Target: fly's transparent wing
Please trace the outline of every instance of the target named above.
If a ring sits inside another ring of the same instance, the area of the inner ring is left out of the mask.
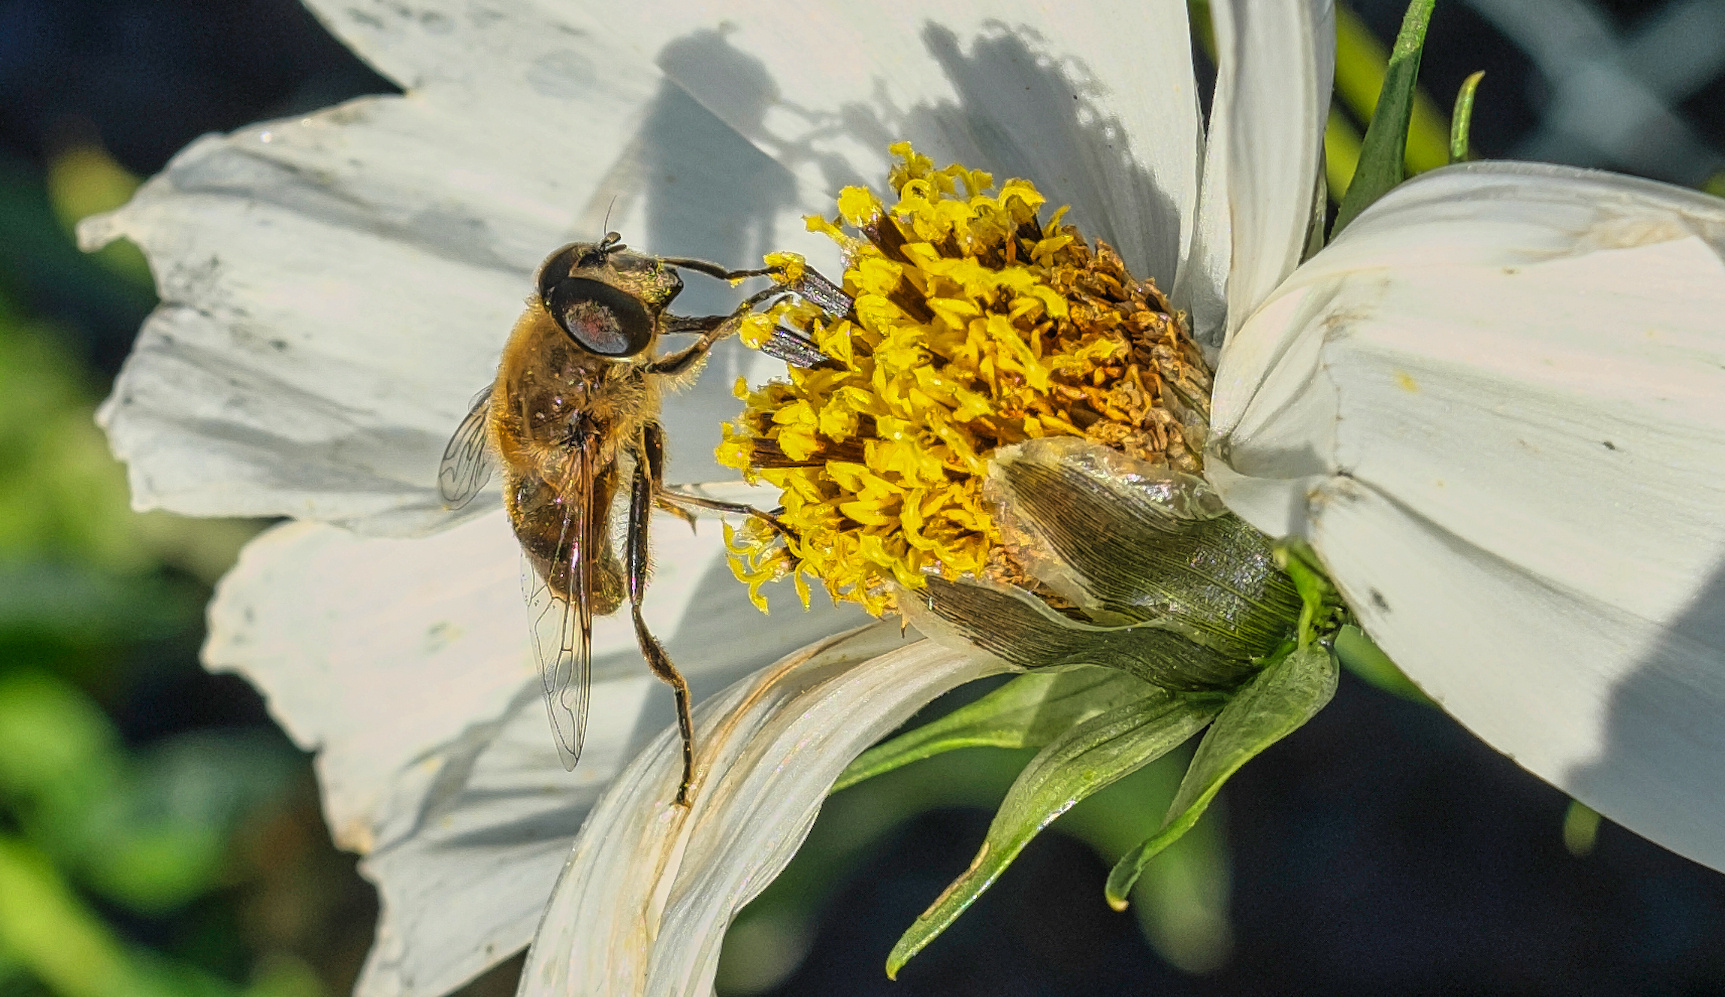
[[[556,594],[540,576],[531,556],[523,554],[522,579],[532,621],[532,640],[555,742],[565,769],[573,770],[581,752],[584,736],[591,678],[589,641],[590,624],[584,628],[579,620],[579,610],[572,607],[570,601]]]
[[[491,459],[486,443],[486,432],[492,389],[488,386],[475,399],[468,414],[461,422],[446,447],[439,467],[438,482],[440,496],[446,508],[452,511],[465,507],[483,487],[491,476]]]
[[[573,769],[582,751],[590,696],[593,577],[604,510],[596,508],[593,447],[589,444],[573,446],[557,487],[535,478],[523,483],[523,493],[534,505],[519,508],[522,516],[545,515],[558,522],[556,547],[550,561],[543,561],[523,551],[523,584],[531,618],[532,640],[554,738],[566,769]],[[536,483],[537,487],[530,496],[525,493]]]

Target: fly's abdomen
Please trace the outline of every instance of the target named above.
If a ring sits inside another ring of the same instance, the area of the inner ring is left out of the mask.
[[[577,602],[584,558],[587,600],[594,615],[609,615],[620,606],[625,595],[622,571],[611,542],[610,515],[617,484],[617,470],[614,462],[593,477],[593,493],[585,504],[576,496],[564,496],[557,488],[536,474],[506,474],[504,493],[510,519],[519,542],[538,575],[558,598]],[[588,529],[582,530],[582,513],[592,518]]]

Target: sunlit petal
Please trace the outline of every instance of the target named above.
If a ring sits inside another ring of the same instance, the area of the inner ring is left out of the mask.
[[[692,809],[672,805],[681,766],[676,741],[668,731],[631,764],[593,811],[551,902],[524,971],[521,994],[710,994],[724,929],[733,915],[781,870],[809,830],[828,788],[850,760],[941,692],[1005,667],[981,654],[949,651],[925,640],[905,643],[895,625],[885,624],[852,633],[791,656],[703,705],[697,712],[696,743],[701,751]]]
[[[1369,631],[1412,678],[1487,741],[1613,818],[1703,862],[1725,867],[1725,776],[1716,761],[1725,745],[1717,719],[1725,710],[1725,587],[1725,477],[1725,342],[1718,320],[1725,311],[1725,212],[1717,200],[1652,183],[1558,168],[1486,166],[1443,171],[1394,191],[1295,276],[1243,329],[1224,355],[1212,476],[1234,509],[1268,532],[1309,536]]]
[[[1265,3],[1254,0],[1230,0],[1211,4],[1215,24],[1219,71],[1206,169],[1223,171],[1220,182],[1205,177],[1207,203],[1200,226],[1206,256],[1197,264],[1214,276],[1226,260],[1226,330],[1230,335],[1296,266],[1306,245],[1322,155],[1322,133],[1328,109],[1334,63],[1333,11],[1329,0]],[[1199,335],[1216,342],[1214,299],[1194,292]],[[1230,246],[1225,251],[1217,237],[1226,231]],[[1225,210],[1227,221],[1211,215]]]
[[[249,544],[212,601],[204,659],[211,669],[240,671],[265,693],[274,716],[302,748],[319,751],[318,766],[331,830],[339,844],[362,852],[372,848],[375,816],[389,777],[479,718],[499,715],[534,673],[527,647],[528,619],[519,591],[519,552],[501,515],[492,515],[424,541],[364,539],[331,527],[297,522],[278,527]]]
[[[575,772],[566,772],[551,738],[538,680],[523,685],[496,716],[475,716],[460,734],[392,777],[374,830],[381,843],[363,859],[361,871],[377,885],[383,908],[374,944],[355,988],[355,997],[438,997],[522,948],[531,939],[581,822],[607,784],[649,738],[661,731],[668,716],[666,690],[639,666],[634,671],[594,684],[586,746]]]
[[[280,526],[251,545],[211,606],[210,667],[241,671],[267,694],[272,712],[300,745],[315,750],[329,823],[339,844],[367,854],[363,869],[379,885],[385,909],[377,945],[361,981],[360,994],[442,994],[527,943],[585,812],[617,771],[674,718],[669,691],[648,676],[625,616],[600,618],[595,625],[595,681],[586,748],[574,774],[562,770],[527,647],[527,615],[519,592],[520,553],[501,515],[492,515],[427,539],[368,539],[315,523]],[[681,527],[664,530],[645,614],[700,696],[855,618],[834,608],[778,614],[768,627],[724,566],[713,523],[697,538]],[[735,639],[739,621],[749,626],[749,641]]]
[[[191,145],[119,212],[85,224],[86,246],[124,235],[140,243],[151,258],[163,304],[146,325],[102,415],[117,454],[129,463],[135,504],[199,515],[282,515],[341,523],[370,533],[409,534],[448,524],[433,484],[442,449],[476,391],[486,385],[539,260],[562,242],[598,236],[607,217],[637,245],[686,253],[713,252],[735,265],[757,259],[778,233],[802,232],[795,204],[696,201],[644,181],[640,132],[653,124],[657,72],[589,44],[599,85],[506,89],[446,84],[407,98],[369,98],[300,119],[261,125]],[[673,480],[724,477],[710,458],[721,420],[735,410],[729,382],[759,362],[735,343],[724,345],[701,385],[667,405]],[[682,129],[677,151],[710,182],[743,190],[774,164],[709,115],[710,129]],[[727,220],[739,230],[729,246],[689,245]],[[530,66],[553,37],[542,30],[543,40],[519,43],[512,57]],[[477,27],[461,34],[478,44],[491,36]],[[495,498],[470,506],[469,515],[495,506]]]
[[[1341,482],[1325,497],[1329,509],[1312,522],[1313,538],[1369,632],[1410,676],[1448,712],[1520,764],[1622,825],[1698,862],[1725,870],[1725,736],[1718,719],[1725,711],[1725,586],[1717,569],[1685,604],[1656,619],[1598,599],[1464,542],[1366,486],[1351,494]],[[1631,554],[1615,560],[1628,573],[1640,566]],[[1716,538],[1711,548],[1717,560],[1722,546]]]

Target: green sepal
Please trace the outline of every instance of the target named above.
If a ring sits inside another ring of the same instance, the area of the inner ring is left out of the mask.
[[[1452,165],[1472,159],[1469,143],[1471,121],[1477,88],[1485,74],[1483,70],[1474,72],[1465,79],[1458,91],[1452,115],[1449,145],[1449,160]]]
[[[1317,640],[1330,637],[1350,618],[1345,602],[1329,578],[1315,550],[1302,538],[1290,537],[1276,543],[1274,550],[1275,561],[1287,574],[1301,602],[1296,635],[1296,646],[1303,647]]]
[[[1119,861],[1109,875],[1106,886],[1107,902],[1117,910],[1125,909],[1127,896],[1148,861],[1192,827],[1230,776],[1251,759],[1307,722],[1334,696],[1339,671],[1327,648],[1314,642],[1269,665],[1231,697],[1201,741],[1160,830]]]
[[[1024,669],[1038,669],[1084,664],[1119,670],[1162,688],[1190,692],[1226,690],[1237,686],[1258,669],[1255,663],[1216,651],[1193,640],[1193,635],[1171,620],[1124,626],[1098,626],[1062,616],[1034,596],[1019,590],[968,582],[952,582],[932,575],[911,606],[901,597],[901,607],[911,611],[911,622],[926,633],[935,627],[951,631],[967,643]]]
[[[952,750],[975,747],[1018,748],[1041,747],[1069,728],[1126,701],[1144,696],[1144,682],[1121,671],[1085,666],[1057,671],[1046,671],[1020,675],[980,699],[945,716],[881,744],[862,754],[840,775],[831,792],[836,792],[888,771]]]
[[[1045,438],[998,450],[992,459],[987,493],[998,503],[1009,552],[1037,578],[1102,623],[1171,621],[1193,640],[1235,658],[1260,660],[1274,652],[1289,635],[1301,603],[1293,584],[1277,563],[1273,545],[1262,533],[1229,512],[1201,479],[1134,460],[1100,445],[1081,440]]]
[[[1367,207],[1402,181],[1405,176],[1405,157],[1419,66],[1428,25],[1435,0],[1411,0],[1390,56],[1379,98],[1362,144],[1359,162],[1339,209],[1331,234],[1332,240]]]
[[[1008,792],[971,867],[948,887],[902,936],[889,955],[885,972],[893,979],[906,962],[942,932],[997,879],[1036,834],[1073,805],[1172,750],[1204,727],[1223,708],[1220,696],[1183,696],[1157,690],[1085,721],[1057,736],[1028,764]]]

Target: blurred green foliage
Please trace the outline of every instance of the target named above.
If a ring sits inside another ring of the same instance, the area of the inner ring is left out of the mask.
[[[185,730],[132,746],[108,714],[165,673],[190,672],[210,586],[230,564],[256,524],[188,519],[130,510],[126,478],[93,418],[100,389],[69,332],[26,315],[4,290],[60,276],[93,299],[147,307],[149,276],[137,248],[124,245],[82,264],[71,241],[79,218],[121,204],[137,183],[95,146],[62,151],[40,176],[6,163],[15,180],[0,198],[0,229],[12,250],[0,263],[11,264],[22,246],[34,273],[0,270],[0,995],[316,997],[346,985],[363,946],[337,946],[336,968],[311,966],[318,921],[353,882],[352,868],[325,845],[304,758],[276,732],[258,728]],[[367,908],[355,928],[368,937]]]

